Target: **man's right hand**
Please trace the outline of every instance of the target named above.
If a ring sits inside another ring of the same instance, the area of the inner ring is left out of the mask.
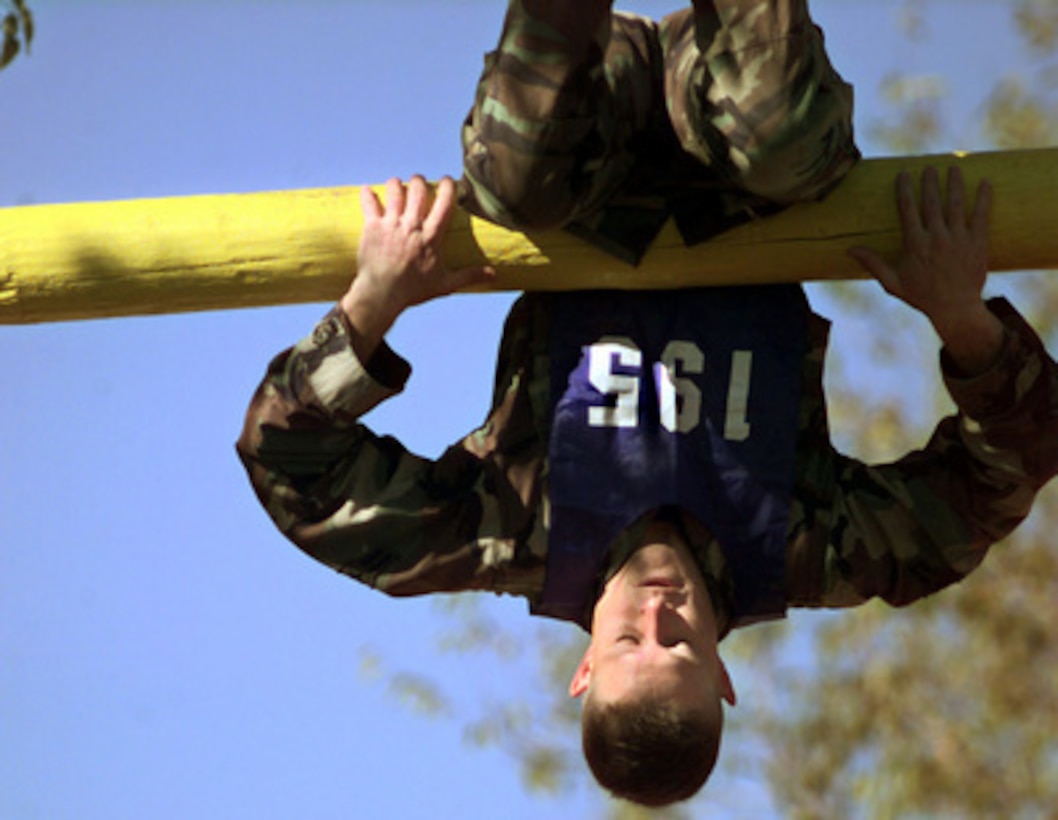
[[[424,179],[416,174],[406,185],[394,177],[386,183],[386,201],[385,206],[368,186],[361,188],[361,203],[364,221],[357,261],[357,274],[340,304],[353,330],[353,344],[360,361],[368,361],[386,333],[404,309],[490,279],[495,275],[491,268],[477,267],[451,271],[444,265],[441,247],[449,220],[454,209],[455,185],[449,177],[442,179],[431,202],[430,191]]]

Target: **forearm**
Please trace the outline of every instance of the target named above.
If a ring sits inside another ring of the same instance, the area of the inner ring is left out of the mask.
[[[371,361],[362,363],[355,350],[354,331],[336,308],[301,342],[275,359],[251,403],[237,450],[260,501],[283,534],[310,556],[369,585],[387,588],[388,576],[411,577],[412,590],[402,589],[403,595],[425,590],[438,580],[429,572],[415,572],[416,567],[448,551],[461,572],[472,554],[462,549],[474,539],[459,540],[468,513],[446,496],[441,479],[429,477],[438,467],[410,453],[394,439],[374,435],[358,419],[380,401],[400,389],[407,374],[406,365],[380,342]]]
[[[529,595],[539,586],[542,570],[540,556],[525,543],[542,526],[536,515],[543,460],[539,446],[527,444],[535,430],[529,400],[516,366],[504,375],[510,386],[499,391],[500,405],[481,431],[449,449],[437,460],[418,457],[392,437],[376,435],[358,420],[367,411],[401,389],[408,374],[407,364],[381,342],[371,360],[362,364],[354,351],[349,328],[335,309],[302,342],[275,358],[251,403],[236,449],[259,499],[281,532],[307,554],[344,574],[395,596],[481,588]]]
[[[370,361],[379,349],[386,334],[395,322],[402,310],[400,305],[392,304],[392,299],[387,299],[388,294],[372,287],[373,283],[365,277],[356,277],[338,305],[343,317],[353,350],[360,361]]]
[[[850,601],[825,600],[827,606],[857,603],[877,596],[894,606],[908,605],[962,579],[978,566],[992,546],[1010,533],[1026,518],[1036,494],[1034,483],[1026,472],[1008,469],[1014,459],[980,461],[960,439],[959,423],[952,417],[939,426],[926,447],[889,465],[875,466],[848,460],[838,471],[837,482],[841,496],[829,522],[829,537],[839,570],[830,580],[830,595],[837,591],[853,596]]]
[[[971,307],[959,311],[959,315],[949,318],[933,318],[932,322],[943,346],[943,350],[950,369],[964,377],[972,377],[982,374],[995,365],[1002,353],[1007,333],[1001,320],[980,301]]]
[[[960,433],[963,443],[973,454],[975,461],[1000,473],[1008,474],[1038,489],[1058,472],[1058,368],[1035,332],[1005,299],[995,299],[988,302],[989,311],[1001,324],[1003,338],[998,355],[989,367],[976,373],[960,372],[952,366],[948,350],[941,356],[946,384],[960,411]]]
[[[960,413],[941,422],[927,446],[889,465],[869,465],[839,456],[818,473],[830,475],[817,497],[828,499],[815,514],[803,517],[816,525],[799,533],[793,545],[793,563],[807,580],[808,605],[845,606],[876,596],[896,605],[908,604],[962,578],[976,567],[993,544],[1010,533],[1028,515],[1038,489],[1058,471],[1058,374],[1037,337],[1006,302],[989,305],[1004,329],[1004,343],[990,367],[970,377],[956,371],[945,360],[945,377]]]
[[[506,529],[513,522],[496,514],[502,510],[486,487],[491,483],[481,462],[456,446],[435,463],[412,454],[392,438],[375,436],[370,430],[360,427],[315,435],[299,431],[272,429],[264,431],[264,446],[245,448],[240,441],[240,454],[259,499],[283,535],[312,558],[341,573],[388,594],[402,596],[475,589],[529,593],[537,573],[531,553],[520,549],[515,535]]]
[[[321,499],[308,500],[308,496],[330,481],[329,474],[353,452],[365,434],[357,420],[378,403],[401,390],[410,370],[406,362],[383,345],[377,348],[374,357],[366,366],[354,353],[347,324],[335,308],[317,324],[310,335],[272,361],[249,406],[236,448],[264,505],[285,532],[292,518],[318,516]]]

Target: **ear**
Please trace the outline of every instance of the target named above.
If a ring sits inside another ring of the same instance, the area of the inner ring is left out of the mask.
[[[570,696],[575,698],[581,696],[587,689],[590,683],[592,668],[592,645],[589,644],[571,680],[568,691]]]
[[[719,687],[719,691],[722,698],[733,708],[736,704],[736,697],[732,681],[727,669],[721,658],[717,657],[718,665]]]

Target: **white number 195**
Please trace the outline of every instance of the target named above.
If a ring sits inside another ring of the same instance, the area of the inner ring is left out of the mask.
[[[604,337],[589,348],[589,382],[600,393],[614,398],[613,406],[589,407],[588,424],[592,427],[632,428],[637,424],[643,361],[642,351],[627,337]],[[661,423],[669,432],[688,433],[695,429],[701,421],[702,403],[701,387],[690,377],[703,375],[705,371],[705,356],[694,342],[675,340],[667,345],[654,369]],[[750,426],[746,417],[752,365],[752,351],[733,351],[727,395],[724,438],[731,441],[745,441],[750,435]],[[618,368],[637,371],[633,373],[615,372]]]

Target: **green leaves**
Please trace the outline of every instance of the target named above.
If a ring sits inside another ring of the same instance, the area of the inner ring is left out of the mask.
[[[28,55],[34,32],[34,26],[32,13],[23,0],[9,0],[9,4],[13,9],[3,18],[3,45],[0,54],[0,69],[6,67],[20,52],[24,46]]]
[[[1051,817],[1058,797],[1058,567],[1053,533],[1058,531],[1058,486],[1049,486],[1041,496],[1030,519],[964,582],[903,611],[875,605],[825,616],[793,615],[785,641],[749,658],[747,674],[772,684],[743,694],[749,720],[744,737],[754,736],[768,748],[764,763],[771,792],[790,817]],[[960,76],[890,74],[883,87],[889,109],[868,132],[891,153],[960,148],[952,134],[968,135],[968,141],[1012,150],[1053,144],[1058,128],[1058,0],[1025,0],[1012,4],[1011,14],[1032,62],[1020,73],[996,78],[992,87],[983,87],[966,121],[954,122],[948,96],[959,89]],[[901,338],[900,348],[934,356],[936,342],[925,329],[906,326],[895,334],[893,322],[859,285],[826,288],[837,309],[835,331],[854,325],[870,329],[865,357],[862,337],[851,354],[836,340],[829,369],[832,422],[843,447],[870,460],[897,454],[926,435],[943,400],[939,383],[908,383],[936,366],[925,358],[908,361],[892,355],[891,337]],[[1034,272],[993,282],[1011,296],[1054,351],[1058,326],[1058,278]],[[932,3],[914,2],[916,14],[927,14]]]

